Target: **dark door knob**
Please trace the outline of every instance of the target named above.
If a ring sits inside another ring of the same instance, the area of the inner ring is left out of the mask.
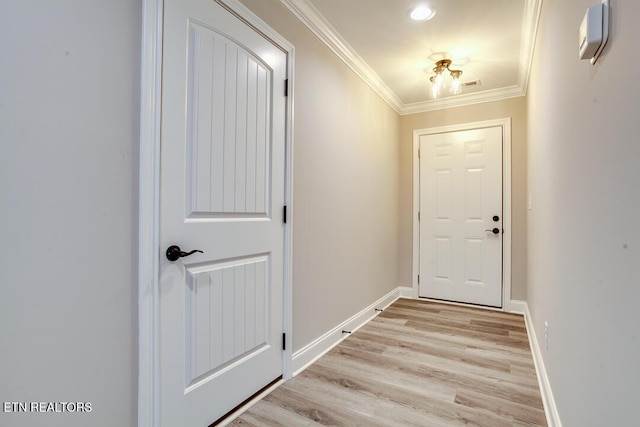
[[[484,231],[491,232],[496,235],[500,233],[500,232],[499,228],[495,228],[491,229],[488,229]]]
[[[179,258],[189,256],[197,252],[202,253],[204,252],[200,250],[193,250],[189,252],[185,252],[181,250],[179,246],[175,245],[173,245],[166,249],[166,256],[168,260],[173,262],[174,261],[178,260]]]
[[[493,219],[494,222],[498,222],[500,218],[498,217],[500,216],[494,215],[492,219]]]

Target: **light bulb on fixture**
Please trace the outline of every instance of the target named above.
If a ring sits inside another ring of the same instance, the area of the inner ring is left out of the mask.
[[[460,80],[460,77],[462,73],[462,71],[458,70],[452,70],[451,73],[452,81],[450,85],[450,92],[455,95],[460,94],[462,90],[462,84]]]
[[[440,72],[436,72],[435,76],[433,78],[433,84],[438,86],[440,87],[444,85],[444,76],[442,71],[438,71]]]
[[[462,89],[462,83],[460,79],[462,72],[461,70],[454,70],[450,69],[452,61],[448,59],[444,59],[437,62],[435,67],[433,69],[434,75],[429,78],[431,85],[430,96],[435,100],[440,94],[442,89],[448,86],[451,94],[456,95],[461,93]]]
[[[431,84],[429,93],[431,98],[433,99],[437,99],[440,95],[440,91],[441,85],[437,84],[435,75],[434,77],[433,75],[430,79]]]

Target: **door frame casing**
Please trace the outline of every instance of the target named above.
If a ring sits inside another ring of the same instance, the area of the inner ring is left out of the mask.
[[[138,427],[159,427],[159,332],[158,328],[159,314],[159,267],[161,252],[159,245],[160,219],[160,146],[163,23],[164,15],[164,0],[142,0],[142,13],[140,112],[138,239]],[[276,32],[238,0],[214,0],[284,52],[287,57],[288,96],[286,102],[285,123],[285,175],[284,202],[288,206],[286,223],[284,227],[283,331],[286,335],[282,372],[284,380],[291,377],[292,343],[292,251],[293,235],[292,194],[293,182],[293,128],[294,46]]]
[[[420,205],[420,176],[418,150],[421,136],[470,130],[500,126],[502,130],[502,188],[503,194],[502,207],[503,223],[502,278],[502,311],[520,311],[517,304],[512,303],[511,296],[511,238],[512,234],[511,211],[511,117],[505,118],[414,130],[413,135],[413,225],[413,273],[412,282],[413,298],[419,298],[419,292],[418,275],[420,271],[420,243],[418,213]]]

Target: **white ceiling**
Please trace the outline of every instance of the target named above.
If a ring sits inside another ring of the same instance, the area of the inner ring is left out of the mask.
[[[524,95],[526,88],[541,0],[279,0],[286,6],[375,90],[400,114],[412,113]],[[436,61],[445,58],[453,60],[452,68],[462,69],[462,83],[479,80],[481,85],[464,87],[462,95],[448,95],[436,100],[429,99],[428,80]],[[432,20],[420,22],[411,21],[408,16],[408,10],[418,3],[427,3],[435,6],[436,14]]]

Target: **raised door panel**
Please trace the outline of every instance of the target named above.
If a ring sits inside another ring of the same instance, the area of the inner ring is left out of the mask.
[[[270,151],[270,133],[269,124],[271,110],[269,102],[273,77],[270,68],[251,53],[223,35],[201,24],[190,21],[189,28],[187,103],[187,169],[189,173],[187,184],[187,218],[264,217],[269,215]]]
[[[270,306],[266,297],[269,295],[270,279],[269,256],[260,256],[236,260],[231,260],[187,268],[187,282],[185,300],[186,328],[185,335],[186,379],[187,389],[222,373],[240,359],[251,356],[268,345]]]

